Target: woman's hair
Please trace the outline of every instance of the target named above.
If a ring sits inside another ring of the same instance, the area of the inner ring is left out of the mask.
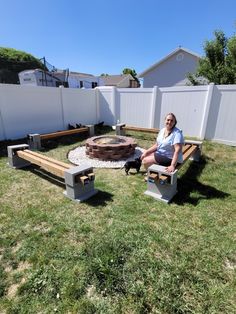
[[[177,122],[176,116],[172,113],[171,112],[169,113],[165,116],[165,120],[169,114],[170,115],[171,115],[175,121],[174,125],[173,125],[172,129],[176,126]]]

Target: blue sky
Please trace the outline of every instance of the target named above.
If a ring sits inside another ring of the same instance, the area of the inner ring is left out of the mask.
[[[102,73],[115,74],[120,74],[125,67],[135,69],[138,74],[143,71],[173,51],[180,45],[200,55],[204,55],[203,45],[206,40],[214,39],[213,31],[222,29],[228,38],[235,34],[236,26],[236,0],[168,0],[89,0],[0,0],[0,46],[13,48],[27,52],[38,58],[45,57],[49,63],[58,68],[98,75]]]

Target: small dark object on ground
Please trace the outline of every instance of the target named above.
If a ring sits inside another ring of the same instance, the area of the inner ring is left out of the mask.
[[[75,128],[73,125],[69,124],[68,125],[68,130],[76,129]]]
[[[85,128],[86,126],[80,123],[78,125],[76,122],[76,128]]]
[[[127,175],[129,174],[129,170],[132,168],[135,168],[137,172],[137,174],[140,170],[142,162],[140,157],[136,158],[134,159],[136,160],[127,161],[124,166],[126,174]]]
[[[100,122],[96,124],[95,123],[95,127],[99,127],[97,128],[102,127],[103,127],[104,123],[104,121],[103,121],[101,122]]]

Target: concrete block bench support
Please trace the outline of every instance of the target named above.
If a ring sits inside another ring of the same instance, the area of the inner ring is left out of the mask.
[[[164,166],[158,165],[153,165],[148,168],[148,172],[147,189],[144,194],[154,197],[155,199],[163,201],[167,203],[170,201],[177,192],[177,178],[178,172],[185,162],[190,159],[198,162],[201,155],[201,150],[202,142],[196,141],[186,141],[183,147],[183,158],[184,162],[177,167],[175,171],[171,173],[167,173]]]
[[[168,203],[177,192],[177,170],[170,174],[166,174],[165,166],[155,165],[153,165],[148,168],[148,174],[147,189],[145,192],[145,194]]]
[[[41,143],[41,139],[40,134],[34,133],[36,134],[28,134],[28,140],[29,148],[32,150],[41,150],[42,148]]]
[[[88,166],[77,166],[69,169],[65,171],[65,180],[66,190],[64,193],[68,198],[74,199],[78,201],[82,201],[87,199],[94,195],[98,192],[94,187],[94,181],[95,177],[93,174],[93,168]]]
[[[117,124],[116,127],[116,135],[121,136],[125,136],[125,130],[123,129],[125,125],[126,124],[119,123],[121,124]]]
[[[29,148],[32,150],[39,150],[42,148],[41,143],[42,140],[46,140],[62,136],[70,135],[79,133],[88,132],[89,136],[90,137],[94,135],[94,125],[87,125],[86,127],[69,130],[61,131],[45,134],[40,134],[36,133],[32,134],[28,134],[28,140]]]
[[[147,128],[141,127],[131,126],[124,124],[121,123],[116,125],[116,135],[126,136],[126,131],[129,131],[144,132],[157,134],[159,131],[159,129],[155,128]]]
[[[15,145],[9,146],[7,147],[8,155],[8,162],[9,166],[10,166],[17,169],[17,168],[21,168],[26,167],[31,165],[32,164],[28,161],[19,157],[17,153],[19,150],[23,150],[22,151],[29,148],[29,145],[25,144],[20,144],[22,145]]]
[[[94,189],[94,184],[95,176],[93,172],[93,168],[89,166],[73,166],[46,156],[35,152],[28,149],[30,145],[23,144],[19,145],[8,146],[8,162],[11,167],[18,168],[22,168],[28,166],[32,164],[37,165],[48,172],[53,174],[64,179],[65,181],[66,191],[63,193],[69,198],[80,202],[85,200],[97,193],[97,190]]]

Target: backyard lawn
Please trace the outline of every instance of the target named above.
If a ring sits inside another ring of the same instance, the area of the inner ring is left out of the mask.
[[[0,278],[0,313],[126,313],[200,313],[236,313],[236,148],[204,141],[202,158],[198,164],[188,160],[179,172],[178,193],[169,205],[145,195],[146,185],[142,171],[138,174],[134,171],[127,177],[123,169],[95,169],[95,188],[99,190],[98,194],[82,203],[75,202],[63,196],[64,186],[62,181],[53,179],[33,167],[15,170],[7,165],[6,143],[0,143]],[[69,138],[64,138],[57,142],[51,142],[42,153],[68,163],[67,156],[68,151],[84,143],[86,139],[80,136]],[[154,139],[153,135],[129,132],[136,138],[139,147],[148,148]],[[101,132],[115,133],[108,128],[103,128]]]

